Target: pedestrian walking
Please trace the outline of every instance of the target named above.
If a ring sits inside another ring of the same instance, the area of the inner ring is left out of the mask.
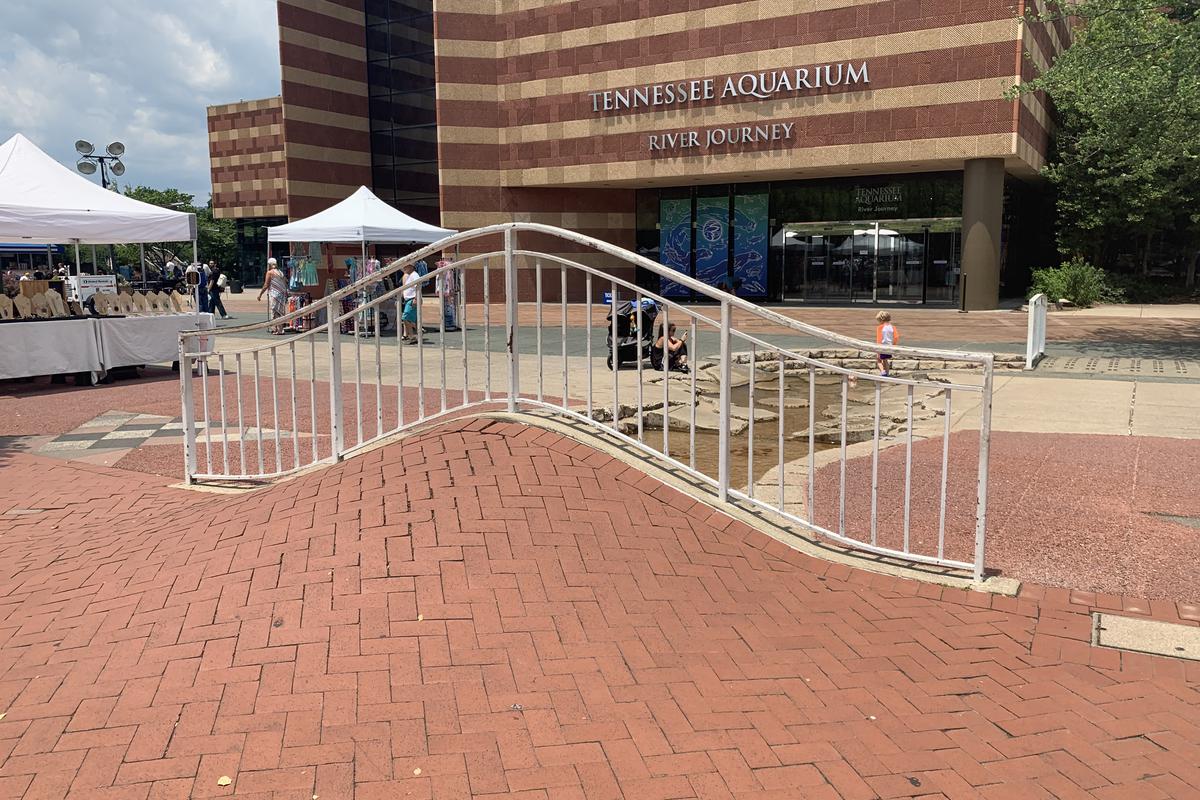
[[[876,316],[877,327],[876,332],[876,343],[882,345],[895,345],[899,343],[900,335],[898,330],[893,323],[891,314],[887,311],[880,311]],[[877,361],[880,374],[885,377],[891,374],[892,354],[882,352],[877,355]]]
[[[208,290],[210,297],[210,309],[215,313],[219,313],[221,319],[229,319],[222,300],[222,295],[228,285],[228,280],[223,270],[216,266],[215,262],[210,261],[210,274]]]
[[[276,258],[269,258],[267,262],[267,271],[264,277],[263,285],[258,295],[258,300],[262,299],[264,293],[268,294],[268,319],[273,320],[286,315],[287,297],[287,282],[283,272],[279,270]],[[273,334],[280,334],[284,332],[280,326],[273,326],[268,329]]]

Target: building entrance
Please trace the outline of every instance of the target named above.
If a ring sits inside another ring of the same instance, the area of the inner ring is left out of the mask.
[[[781,255],[783,299],[817,302],[909,302],[953,303],[957,301],[961,221],[957,219],[909,219],[899,220],[794,223],[784,224],[775,237]]]

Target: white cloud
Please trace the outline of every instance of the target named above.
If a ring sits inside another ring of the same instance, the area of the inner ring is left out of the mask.
[[[125,183],[177,188],[195,194],[199,203],[206,201],[210,191],[206,118],[206,105],[277,95],[280,89],[275,0],[211,0],[205,4],[178,0],[121,0],[100,4],[78,0],[0,0],[0,142],[20,131],[65,165],[74,164],[74,140],[84,137],[101,148],[117,139],[127,146]]]

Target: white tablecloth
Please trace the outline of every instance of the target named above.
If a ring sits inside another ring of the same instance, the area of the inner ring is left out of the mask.
[[[178,335],[182,330],[209,330],[215,327],[214,315],[206,313],[42,321],[32,322],[12,322],[0,324],[0,379],[87,372],[101,373],[112,368],[176,361],[178,357]]]
[[[99,372],[103,369],[95,319],[8,322],[0,325],[0,379],[83,372]]]
[[[94,320],[99,330],[101,361],[105,369],[120,367],[176,361],[178,357],[179,333],[185,330],[206,330],[214,328],[214,318],[211,313],[198,314],[180,314],[116,318],[102,318]]]

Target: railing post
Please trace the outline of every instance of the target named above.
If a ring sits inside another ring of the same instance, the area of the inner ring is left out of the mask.
[[[1045,352],[1045,333],[1047,302],[1047,296],[1040,293],[1029,299],[1027,306],[1028,310],[1026,356],[1025,370],[1032,370]]]
[[[977,583],[983,580],[986,534],[989,464],[989,452],[991,425],[994,358],[989,354],[984,362],[984,377],[981,395],[981,416],[979,434],[977,501],[974,565],[974,579]]]
[[[338,312],[334,303],[326,302],[327,331],[329,354],[330,420],[331,455],[334,462],[340,461],[344,444],[344,412],[342,398],[342,379],[339,325],[335,321]]]
[[[731,332],[731,307],[728,300],[721,300],[720,338],[719,436],[718,493],[720,502],[727,502],[730,480],[730,438],[729,429],[732,373]]]
[[[508,409],[510,413],[516,411],[520,390],[520,384],[517,335],[518,335],[518,283],[514,255],[513,232],[512,228],[507,228],[504,233],[505,259],[504,257],[506,309],[508,334],[507,343],[509,380],[508,384]]]
[[[192,384],[192,358],[186,351],[186,340],[181,336],[179,342],[179,366],[182,418],[184,438],[185,484],[189,485],[193,484],[193,476],[197,470],[196,462],[194,392]]]

